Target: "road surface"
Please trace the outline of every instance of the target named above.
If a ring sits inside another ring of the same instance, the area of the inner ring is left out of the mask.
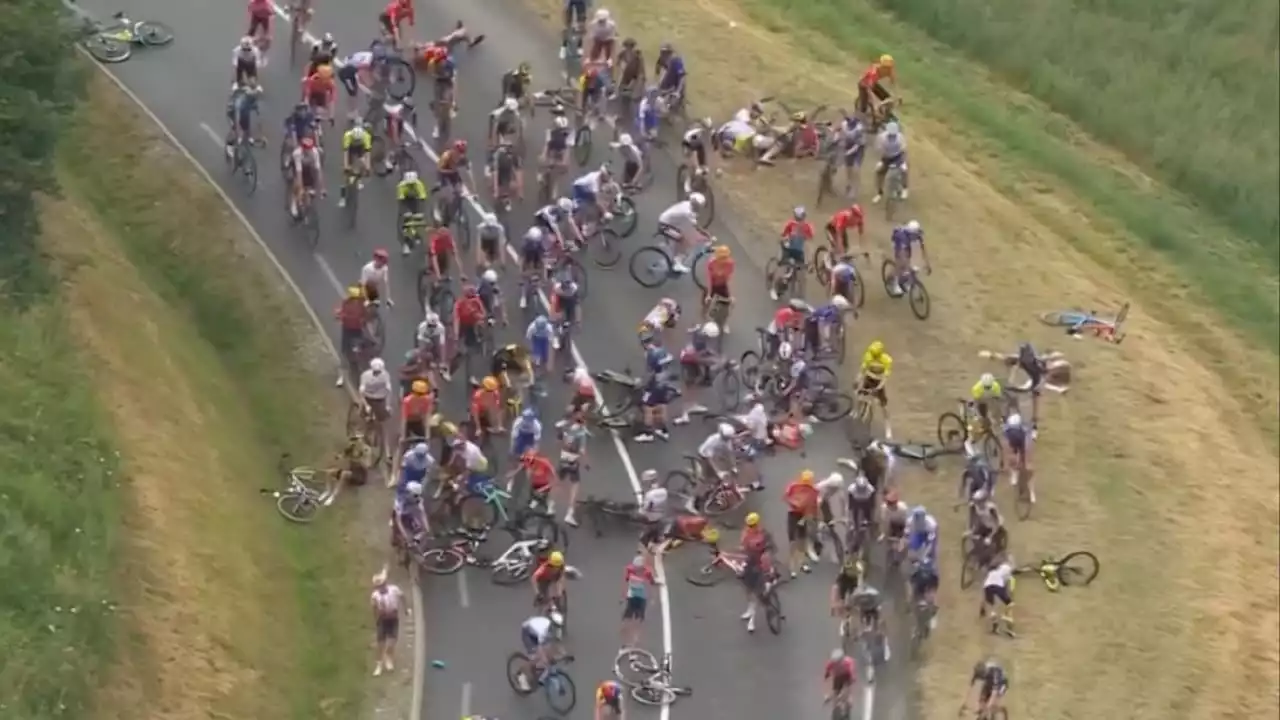
[[[121,9],[134,18],[170,23],[179,37],[171,47],[143,52],[112,70],[221,183],[286,268],[318,315],[328,318],[343,286],[355,280],[374,247],[397,249],[393,179],[373,180],[362,194],[357,231],[346,232],[336,207],[322,209],[323,236],[314,254],[286,219],[284,186],[275,165],[281,122],[297,97],[298,73],[287,66],[287,24],[276,22],[277,46],[263,75],[268,148],[257,155],[261,175],[256,195],[249,197],[231,179],[221,149],[233,47],[247,28],[245,4],[148,0],[86,0],[80,5],[100,17]],[[820,703],[820,668],[837,641],[834,622],[826,616],[827,594],[834,568],[829,565],[783,588],[783,604],[789,620],[782,636],[771,636],[762,624],[755,636],[747,636],[739,619],[744,598],[731,584],[705,590],[684,583],[683,576],[705,557],[701,548],[684,548],[666,559],[668,609],[653,601],[643,643],[657,654],[667,646],[674,652],[677,682],[693,686],[694,693],[661,716],[758,719],[828,716]],[[508,719],[550,714],[541,697],[515,698],[504,680],[504,659],[519,645],[518,626],[531,613],[528,588],[497,589],[482,572],[469,570],[454,577],[425,579],[428,658],[444,661],[444,670],[419,661],[427,675],[422,717],[436,719],[476,713]],[[554,44],[532,13],[498,0],[447,3],[442,0],[417,0],[419,39],[441,36],[459,19],[489,39],[461,61],[460,112],[454,129],[476,148],[483,147],[487,113],[498,101],[500,73],[527,59],[533,66],[536,87],[544,87],[560,75]],[[579,703],[570,718],[590,718],[593,686],[608,675],[617,648],[622,568],[634,553],[634,536],[621,532],[596,540],[577,530],[567,558],[586,575],[571,586],[570,642],[577,661],[569,670],[578,684]],[[688,280],[650,291],[633,283],[623,262],[611,272],[589,266],[591,294],[577,348],[591,369],[638,367],[641,359],[633,331],[641,316],[666,294],[688,308],[697,307],[696,289]],[[592,445],[593,466],[584,480],[584,494],[630,497],[635,475],[650,466],[663,472],[686,464],[681,458],[706,435],[706,426],[695,422],[691,429],[678,430],[670,444],[624,445],[598,431]],[[778,497],[783,484],[805,467],[827,473],[847,447],[836,428],[821,428],[809,444],[807,461],[790,452],[765,462],[766,492],[752,501],[777,537],[785,537]],[[753,326],[764,324],[772,312],[760,268],[752,266],[722,221],[713,230],[739,257],[735,334],[725,344],[735,355],[750,347]],[[332,32],[344,54],[367,45],[377,32],[378,2],[316,0],[312,32]],[[387,357],[395,361],[408,349],[420,312],[415,306],[415,281],[420,255],[393,261],[392,288],[397,305],[387,317]],[[875,692],[860,694],[854,718],[906,718],[908,678],[900,658],[880,673]],[[628,253],[652,233],[659,213],[674,200],[674,166],[667,157],[656,160],[654,186],[636,200],[642,223],[626,247]],[[341,180],[336,156],[326,163],[332,201]],[[534,209],[527,203],[516,208],[513,232],[522,232]],[[552,388],[549,408],[567,401],[560,388]],[[541,137],[546,115],[534,121],[534,136]],[[659,716],[659,712],[633,707],[635,716]],[[605,159],[599,138],[593,162]],[[514,326],[499,336],[512,339],[519,332]]]

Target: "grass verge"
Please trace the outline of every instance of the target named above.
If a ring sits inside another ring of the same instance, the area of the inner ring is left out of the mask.
[[[118,629],[100,641],[114,649],[110,665],[98,664],[85,673],[94,691],[80,703],[88,712],[47,717],[291,718],[353,718],[359,714],[365,688],[363,612],[358,547],[345,543],[344,529],[354,509],[335,507],[313,527],[288,526],[257,489],[277,485],[276,461],[286,450],[302,461],[321,458],[340,432],[340,412],[311,369],[324,365],[324,355],[292,297],[285,297],[220,201],[115,87],[95,74],[85,106],[61,148],[59,174],[66,196],[46,205],[44,247],[60,269],[65,327],[77,348],[42,367],[73,388],[68,396],[92,395],[119,451],[121,485],[107,509],[118,506],[119,526],[103,532],[114,539],[115,558],[99,560],[118,606]],[[41,459],[68,454],[51,445]]]
[[[1280,396],[1275,350],[1242,341],[1170,257],[1137,240],[1089,195],[1010,159],[969,116],[923,100],[911,106],[912,198],[908,207],[930,230],[935,273],[925,279],[934,301],[932,318],[917,323],[902,304],[888,301],[873,278],[864,312],[853,329],[854,352],[881,337],[897,361],[891,389],[896,437],[932,438],[938,413],[949,410],[986,367],[975,358],[978,349],[1010,349],[1021,339],[1068,352],[1077,380],[1069,395],[1047,399],[1035,458],[1041,502],[1031,523],[1010,522],[1014,551],[1023,560],[1088,547],[1103,560],[1103,576],[1088,590],[1049,597],[1030,582],[1019,588],[1019,639],[1014,643],[993,639],[974,623],[978,597],[958,589],[958,546],[964,518],[941,509],[952,504],[957,467],[946,467],[937,478],[909,469],[903,480],[907,499],[934,507],[943,526],[943,618],[919,677],[926,717],[953,717],[968,670],[977,658],[994,652],[1010,667],[1016,687],[1008,702],[1012,717],[1147,719],[1274,716],[1278,713],[1280,582],[1275,573],[1280,535],[1275,397]],[[798,105],[852,104],[848,54],[816,34],[763,25],[731,0],[614,2],[623,30],[652,50],[660,41],[676,42],[690,63],[696,112],[722,118],[754,97],[781,91]],[[763,172],[731,166],[715,189],[748,215],[747,251],[759,265],[776,251],[770,241],[794,204],[811,202],[818,175],[813,164],[785,165]],[[1129,339],[1119,347],[1073,342],[1035,323],[1034,312],[1078,304],[1111,306],[1132,298]],[[1122,168],[1122,160],[1077,137],[1070,163]],[[1013,97],[989,84],[966,86],[972,70],[960,68],[952,92],[979,97]],[[1260,274],[1241,261],[1237,285],[1274,286],[1265,263]],[[889,227],[874,212],[867,235],[880,253]],[[551,23],[561,6],[549,0],[528,0]],[[893,43],[932,59],[935,46],[912,43]],[[1182,207],[1189,228],[1214,226]],[[956,68],[966,63],[939,55],[936,61]],[[1252,252],[1239,243],[1224,252]],[[1030,122],[1018,132],[1031,139]]]

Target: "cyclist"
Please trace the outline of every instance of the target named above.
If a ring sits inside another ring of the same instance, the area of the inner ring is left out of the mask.
[[[332,125],[336,100],[336,84],[333,78],[333,70],[331,66],[322,65],[312,74],[303,79],[302,86],[302,98],[310,106],[317,116],[327,118]]]
[[[879,590],[869,583],[863,583],[854,593],[851,598],[853,605],[859,610],[860,620],[860,633],[872,633],[876,636],[884,654],[884,662],[889,661],[891,656],[890,646],[882,631],[880,610],[882,599]]]
[[[713,256],[707,264],[707,288],[703,295],[702,316],[704,321],[710,318],[713,303],[722,301],[725,305],[723,312],[724,319],[719,330],[728,336],[729,332],[728,318],[733,306],[733,297],[729,287],[735,268],[735,263],[728,245],[717,245],[713,251]]]
[[[233,54],[233,88],[244,84],[251,80],[257,80],[259,73],[259,68],[265,65],[262,53],[255,43],[253,37],[247,36],[241,38]],[[272,9],[267,5],[268,14]]]
[[[573,387],[573,392],[566,411],[566,417],[571,416],[578,417],[597,402],[595,393],[596,387],[588,370],[584,367],[578,366],[571,373],[569,379]]]
[[[420,485],[425,482],[428,475],[436,465],[435,460],[430,454],[428,444],[423,441],[418,441],[401,458],[400,481],[397,486],[397,493],[408,490],[410,485],[416,483]]]
[[[476,245],[476,266],[505,268],[506,259],[503,250],[505,240],[506,230],[495,214],[483,211],[480,216],[480,225],[475,229],[479,241]]]
[[[291,153],[291,165],[293,181],[293,190],[290,200],[290,213],[292,218],[296,220],[300,218],[304,193],[314,192],[323,197],[327,194],[324,183],[324,178],[320,168],[321,163],[320,152],[314,137],[304,136]]]
[[[608,164],[604,163],[596,170],[586,173],[573,181],[571,191],[572,207],[579,213],[589,210],[593,211],[594,217],[606,222],[611,216],[605,203],[605,199],[601,197],[603,191],[612,181],[611,173]]]
[[[936,608],[936,594],[940,581],[936,566],[931,557],[926,559],[914,566],[909,579],[910,597],[914,603],[922,601]],[[931,629],[936,628],[936,613],[931,623]]]
[[[561,447],[558,470],[558,479],[569,486],[564,522],[571,527],[577,527],[578,523],[574,515],[582,469],[589,467],[587,447],[586,443],[589,433],[581,418],[580,413],[573,413],[564,426],[560,428]]]
[[[383,104],[384,116],[382,129],[385,136],[387,150],[384,157],[383,168],[389,173],[394,170],[399,159],[406,134],[406,116],[411,117],[414,111],[411,97],[407,97],[399,102],[388,100]]]
[[[658,348],[663,354],[663,358],[655,358],[661,367],[660,372],[652,372],[648,374],[643,385],[640,389],[641,423],[637,433],[632,439],[636,442],[647,443],[659,438],[667,441],[671,436],[666,424],[666,408],[679,394],[679,389],[666,378],[665,369],[672,361],[671,354],[664,349]]]
[[[1011,483],[1016,485],[1018,479],[1017,474],[1028,469],[1027,465],[1028,435],[1021,414],[1015,411],[1010,413],[1005,419],[1003,427],[1003,433],[1005,444],[1013,457],[1014,474],[1011,478]],[[1031,503],[1035,504],[1035,496],[1034,487],[1030,486],[1028,490]]]
[[[783,499],[788,508],[787,517],[787,534],[790,546],[789,559],[790,574],[792,579],[798,577],[797,569],[807,573],[811,570],[809,563],[805,561],[807,555],[811,559],[816,559],[816,555],[809,546],[809,523],[818,516],[819,493],[814,486],[815,480],[813,471],[805,468],[796,479],[788,484],[783,493]]]
[[[892,230],[891,241],[894,259],[895,273],[888,290],[893,297],[900,297],[905,290],[901,285],[901,278],[913,270],[911,262],[913,245],[918,244],[925,264],[926,273],[931,273],[931,265],[924,241],[922,228],[919,222],[914,219],[903,225],[897,226]]]
[[[608,10],[604,8],[598,8],[595,13],[592,21],[586,29],[585,33],[589,39],[587,58],[590,61],[602,60],[611,62],[617,27]]]
[[[908,520],[907,535],[908,556],[913,563],[919,562],[926,558],[932,559],[936,557],[937,543],[937,522],[928,512],[924,506],[916,506],[912,510]]]
[[[342,351],[354,375],[358,369],[355,365],[357,358],[355,354],[363,347],[366,310],[366,306],[363,289],[357,284],[347,287],[346,296],[340,305],[335,309],[334,316],[339,322],[341,331],[340,340]],[[345,382],[345,372],[340,371],[336,384],[340,388]]]
[[[487,323],[487,314],[482,300],[479,296],[478,290],[475,286],[468,284],[464,289],[462,298],[455,301],[453,312],[453,322],[454,338],[460,341],[465,349],[477,348],[481,345],[480,327]]]
[[[855,179],[862,166],[866,148],[866,135],[864,125],[860,119],[855,116],[846,116],[837,128],[835,140],[837,144],[831,152],[840,152],[840,160],[845,169],[846,187],[846,195],[850,196],[854,194],[853,188]]]
[[[901,500],[897,491],[891,488],[885,492],[881,509],[883,524],[883,531],[880,537],[881,541],[887,539],[895,546],[897,552],[904,552],[906,529],[910,511],[906,503]]]
[[[745,557],[742,580],[748,601],[747,610],[739,617],[747,623],[747,633],[753,633],[755,628],[755,616],[758,605],[758,592],[764,582],[776,575],[772,557],[776,549],[772,536],[760,525],[761,519],[758,513],[752,512],[745,517],[745,526],[741,536],[740,545]]]
[[[882,158],[877,164],[875,171],[876,183],[876,195],[871,202],[878,203],[882,199],[885,178],[890,168],[900,168],[902,177],[901,197],[904,201],[908,196],[908,169],[906,153],[906,140],[897,122],[889,122],[877,139],[877,144]]]
[[[983,373],[978,381],[971,387],[970,392],[972,400],[975,404],[979,417],[986,423],[988,428],[992,427],[989,412],[989,401],[999,401],[1003,399],[1003,388],[991,373]]]
[[[292,144],[292,147],[297,147],[300,143],[301,139],[305,137],[313,137],[316,130],[316,117],[310,106],[305,101],[299,101],[284,121],[284,129],[286,136]]]
[[[875,525],[876,488],[868,479],[864,473],[859,472],[847,490],[850,513],[850,519],[854,529],[865,526],[869,529]],[[848,552],[852,553],[860,550],[860,548],[849,548]],[[856,532],[852,535],[857,536]]]
[[[826,225],[826,233],[834,257],[840,259],[847,255],[849,246],[848,239],[850,227],[857,231],[859,247],[863,246],[865,219],[864,213],[859,204],[853,202],[850,206],[843,208],[835,213]],[[863,255],[868,255],[864,250]]]
[[[228,101],[227,115],[232,131],[225,146],[227,158],[233,158],[236,145],[243,142],[252,142],[261,138],[254,138],[255,115],[260,117],[258,99],[262,91],[256,77],[248,77],[244,83],[234,87]]]
[[[410,254],[414,240],[411,233],[404,232],[404,225],[411,220],[419,224],[423,221],[425,205],[429,196],[429,192],[425,185],[420,179],[416,171],[408,170],[403,175],[396,187],[396,194],[401,226],[402,255],[406,256]]]
[[[797,274],[796,277],[803,278],[805,263],[805,244],[813,238],[814,230],[811,223],[806,220],[807,213],[803,206],[796,206],[793,211],[793,218],[786,223],[781,231],[779,244],[781,252],[778,266],[779,272]],[[779,285],[785,286],[785,278],[772,276],[768,279],[770,287],[770,298],[776,302],[779,298]]]
[[[533,379],[533,365],[530,351],[521,344],[511,343],[497,349],[491,358],[490,369],[491,376],[499,378],[501,382],[522,379],[526,381]],[[517,390],[511,385],[503,387],[506,390]]]
[[[386,371],[385,362],[380,358],[374,358],[370,361],[369,368],[362,373],[359,382],[359,391],[365,411],[370,413],[381,425],[389,416],[388,400],[393,388],[393,384],[390,374]]]
[[[681,274],[689,272],[689,268],[685,263],[685,259],[695,240],[702,240],[709,236],[698,227],[698,212],[705,206],[706,198],[700,193],[695,192],[689,194],[688,198],[671,205],[658,216],[659,231],[675,242],[672,254],[671,271]]]
[[[574,280],[570,271],[564,271],[553,283],[550,295],[550,311],[560,330],[553,337],[554,346],[558,349],[563,348],[568,339],[570,332],[580,324],[579,309],[581,298],[581,286]]]
[[[473,420],[480,431],[487,433],[501,434],[504,430],[502,416],[500,410],[502,402],[500,384],[495,377],[485,377],[472,395],[470,411]]]
[[[412,28],[415,24],[415,13],[412,0],[391,0],[379,16],[379,21],[385,38],[390,40],[392,46],[398,48],[401,42],[400,25],[406,19]]]
[[[519,103],[515,97],[506,96],[488,115],[488,126],[487,135],[489,146],[492,149],[504,144],[512,138],[520,136],[522,125],[519,113]]]
[[[710,118],[706,118],[700,122],[695,122],[683,135],[681,139],[682,160],[688,169],[682,192],[686,194],[693,192],[692,184],[693,176],[709,171],[707,147],[707,141],[712,125]]]
[[[553,646],[558,645],[558,636],[563,627],[564,619],[561,613],[553,611],[548,613],[536,615],[525,620],[521,625],[521,644],[538,677],[534,678],[540,683],[546,670],[553,661],[552,652]],[[531,679],[520,674],[516,680],[524,693],[532,689],[526,684]]]
[[[415,481],[405,484],[405,492],[396,494],[393,500],[393,532],[392,543],[393,547],[413,548],[418,545],[428,530],[427,517],[422,497],[424,488],[422,482]]]
[[[970,452],[967,456],[965,468],[962,472],[960,500],[966,501],[979,491],[983,491],[989,494],[994,493],[996,477],[989,464],[986,457],[980,453]]]
[[[549,514],[555,512],[551,495],[556,479],[556,467],[549,458],[537,451],[536,444],[517,456],[519,462],[508,475],[508,482],[522,470],[526,473],[530,492],[528,505],[531,510],[544,511]]]
[[[666,332],[673,329],[677,326],[681,316],[681,309],[678,302],[670,298],[663,298],[643,318],[638,329],[638,338],[641,348],[646,350],[652,346],[663,345]]]
[[[713,321],[708,320],[691,328],[687,332],[689,339],[680,352],[679,359],[686,382],[687,392],[691,397],[695,388],[711,385],[712,378],[711,371],[721,354],[710,345],[720,336],[720,327]],[[689,406],[680,418],[675,423],[681,425],[688,423],[688,416],[693,413],[703,413],[707,411],[706,407],[692,403],[692,396]]]
[[[963,700],[963,707],[969,707],[974,687],[978,687],[975,708],[979,714],[984,714],[988,717],[999,717],[1002,701],[1009,687],[1008,677],[1003,668],[994,658],[975,664],[968,689]]]
[[[635,142],[631,135],[627,133],[621,133],[616,142],[610,143],[611,148],[616,149],[623,164],[623,170],[621,180],[623,187],[633,191],[640,189],[640,182],[647,165],[644,153]],[[565,125],[567,129],[567,120]]]
[[[986,556],[991,557],[1007,548],[1007,530],[1004,525],[1004,519],[998,507],[986,489],[979,489],[970,496],[968,527],[966,534],[974,538],[975,544],[980,548],[986,548]]]
[[[541,563],[531,576],[531,585],[535,595],[535,607],[546,607],[551,603],[556,603],[558,607],[562,606],[565,590],[565,560],[562,552],[557,550],[550,553],[545,562]]]
[[[862,579],[864,568],[856,553],[846,553],[844,560],[832,586],[830,596],[830,605],[831,615],[842,620],[848,619],[852,594],[858,589]],[[846,628],[842,621],[840,629],[842,638]]]
[[[735,472],[733,441],[737,433],[733,426],[727,423],[720,423],[716,431],[706,437],[697,450],[698,460],[701,467],[702,482],[709,488],[713,488]]]
[[[363,50],[354,53],[337,63],[338,68],[336,75],[350,99],[355,99],[362,82],[367,86],[370,82],[370,70],[374,63],[374,52]]]
[[[1002,558],[998,557],[991,561],[983,585],[983,600],[979,615],[988,619],[993,633],[997,630],[999,623],[1003,622],[1011,634],[1013,622],[1012,611],[1014,604],[1013,594],[1014,580],[1014,568],[1011,555],[1006,555]],[[995,605],[997,601],[1005,608],[1001,615],[997,615]]]
[[[530,322],[525,331],[525,340],[528,346],[528,358],[531,368],[535,372],[550,365],[553,351],[554,328],[545,314],[539,314]]]
[[[342,135],[343,165],[343,173],[344,179],[353,174],[353,170],[358,171],[360,178],[371,174],[371,152],[372,138],[358,117],[351,128]],[[345,207],[347,200],[346,193],[347,187],[345,181],[340,190],[339,207]],[[363,182],[358,180],[356,189],[363,189]]]
[[[832,507],[832,502],[845,488],[844,476],[838,472],[833,472],[826,477],[816,482],[815,487],[819,496],[818,506],[820,522],[828,529],[833,528],[841,509],[839,505]],[[820,546],[817,553],[821,554]]]
[[[618,682],[612,680],[608,680],[600,683],[596,690],[594,720],[625,720],[626,716],[623,701],[622,689]],[[570,0],[570,7],[578,1]]]
[[[511,458],[523,458],[527,452],[536,450],[540,444],[543,430],[541,422],[537,418],[536,410],[527,407],[513,423],[511,430]],[[554,476],[554,469],[548,461],[546,467],[546,478],[549,483]],[[510,475],[514,476],[515,470]]]
[[[443,207],[440,214],[440,224],[449,225],[454,221],[451,215],[457,205],[460,209],[460,198],[465,186],[475,186],[469,159],[466,154],[468,145],[464,139],[457,139],[448,149],[441,153],[437,161],[438,177],[437,187],[446,187],[451,191],[450,202]],[[463,177],[464,172],[466,183]]]
[[[437,367],[445,381],[449,381],[449,372],[444,356],[446,341],[445,327],[438,313],[432,308],[428,307],[425,312],[424,319],[419,325],[415,334],[416,347],[429,357],[432,365]]]
[[[516,68],[504,72],[501,79],[501,97],[512,99],[517,102],[517,107],[521,107],[527,104],[529,100],[529,92],[531,84],[531,65],[526,61],[521,61]]]
[[[891,93],[883,86],[882,80],[887,80],[896,85],[896,78],[894,70],[894,59],[889,54],[884,54],[864,72],[858,83],[858,95],[856,107],[858,112],[869,118],[874,118],[883,104],[891,98]]]
[[[869,344],[862,357],[859,373],[855,383],[858,393],[868,395],[875,398],[879,402],[887,426],[889,419],[886,385],[887,380],[892,371],[893,359],[885,350],[884,342],[875,340]]]
[[[314,43],[310,50],[307,74],[311,74],[322,65],[333,65],[337,59],[338,51],[336,41],[330,33],[325,33],[322,39]]]
[[[394,305],[391,296],[389,284],[389,257],[387,251],[382,248],[375,248],[372,254],[371,260],[362,267],[360,281],[364,294],[370,305],[375,306],[384,298],[389,307]]]
[[[821,352],[826,353],[834,352],[832,344],[832,333],[835,328],[842,323],[845,315],[853,310],[849,299],[841,294],[834,294],[828,302],[812,309],[805,321],[805,346],[810,349],[811,353]],[[838,338],[842,343],[845,338]]]
[[[434,409],[434,399],[429,391],[430,387],[428,381],[424,379],[415,379],[411,384],[409,393],[403,396],[400,409],[401,423],[399,437],[404,439],[413,438],[426,438],[430,419]]]
[[[651,570],[646,565],[645,557],[637,554],[624,570],[624,609],[622,617],[622,648],[638,647],[639,635],[646,613],[648,599],[646,590],[657,583]]]
[[[266,53],[270,46],[272,34],[272,21],[274,14],[274,9],[269,0],[249,0],[248,6],[249,20],[248,30],[246,36],[252,44],[258,44],[261,49],[263,65],[265,67]]]
[[[838,648],[832,651],[830,658],[824,668],[823,680],[825,689],[823,697],[824,704],[834,698],[837,704],[842,704],[847,708],[852,706],[852,690],[856,681],[856,668],[855,661],[844,653],[843,649]]]
[[[490,189],[492,197],[496,199],[509,199],[513,197],[518,201],[522,201],[524,196],[524,181],[523,162],[508,136],[499,138],[499,143],[492,156],[490,172],[491,185]]]

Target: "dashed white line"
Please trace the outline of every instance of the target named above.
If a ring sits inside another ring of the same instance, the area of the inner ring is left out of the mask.
[[[461,718],[467,718],[471,716],[471,711],[473,687],[471,682],[464,682],[462,686],[461,709]]]
[[[225,138],[217,133],[214,129],[207,124],[200,122],[199,127],[220,147],[224,146],[225,142]]]
[[[468,582],[466,578],[468,574],[464,571],[457,574],[458,582],[459,605],[464,609],[469,608],[470,602]]]

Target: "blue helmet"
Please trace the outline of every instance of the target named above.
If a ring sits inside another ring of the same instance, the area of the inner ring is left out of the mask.
[[[526,420],[532,420],[536,419],[536,411],[531,408],[526,408],[521,412],[521,417]]]
[[[922,505],[917,505],[911,511],[911,517],[916,520],[923,520],[927,515],[927,509]]]
[[[540,329],[545,327],[549,324],[549,320],[546,315],[540,314],[533,319],[533,325]]]

